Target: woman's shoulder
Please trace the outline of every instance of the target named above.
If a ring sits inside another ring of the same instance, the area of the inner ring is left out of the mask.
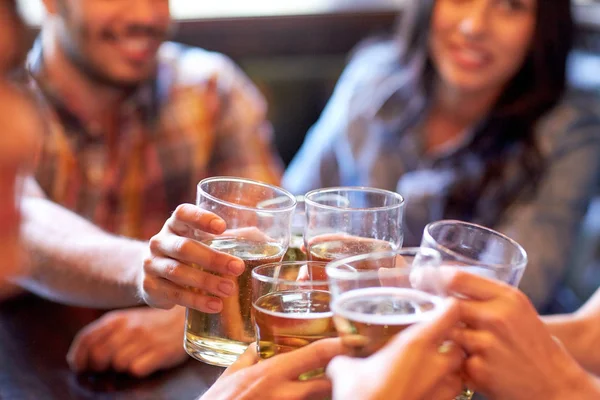
[[[399,52],[398,43],[392,39],[382,38],[370,38],[359,43],[350,53],[348,62],[339,81],[346,83],[346,86],[351,86],[357,89],[367,87],[372,87],[394,74],[401,73],[403,69],[399,62]]]
[[[578,145],[597,145],[600,151],[600,93],[576,91],[569,91],[556,106],[542,117],[536,126],[536,138],[543,153],[548,154],[556,151],[560,148],[574,148]]]

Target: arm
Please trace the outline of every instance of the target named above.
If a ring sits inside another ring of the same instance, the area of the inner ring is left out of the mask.
[[[40,295],[60,302],[88,306],[107,308],[130,306],[140,302],[137,296],[137,286],[143,258],[148,249],[146,243],[108,234],[74,213],[46,199],[36,183],[31,179],[27,184],[26,194],[22,201],[23,220],[22,225],[22,235],[25,247],[29,256],[29,262],[22,272],[14,279],[16,283]]]
[[[537,309],[541,309],[546,305],[569,265],[569,257],[580,225],[597,182],[600,169],[600,125],[596,117],[585,119],[572,117],[568,124],[557,122],[548,125],[563,127],[550,144],[541,143],[543,151],[547,154],[547,168],[532,199],[526,202],[518,203],[508,210],[504,221],[498,229],[520,243],[528,253],[529,261],[520,287],[532,300]],[[552,136],[553,132],[548,132],[542,140]]]
[[[30,180],[23,203],[23,240],[32,260],[15,276],[14,281],[35,293],[60,302],[93,307],[113,308],[138,304],[138,289],[141,297],[149,305],[159,308],[169,309],[177,304],[209,313],[221,312],[222,306],[221,298],[231,296],[233,287],[229,279],[217,275],[240,275],[244,269],[244,263],[237,258],[208,248],[196,240],[198,233],[222,234],[226,227],[224,221],[215,215],[192,205],[180,205],[165,223],[162,230],[147,243],[114,236],[106,233],[82,218],[47,200],[34,182]],[[193,264],[203,265],[205,271],[192,267]]]
[[[573,357],[587,370],[595,375],[600,376],[600,358],[596,352],[592,351],[597,345],[600,335],[600,290],[598,290],[592,298],[574,314],[549,316],[542,318],[551,333],[561,341]]]

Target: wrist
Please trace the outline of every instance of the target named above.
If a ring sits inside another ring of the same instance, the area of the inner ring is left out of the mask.
[[[553,400],[571,399],[588,400],[596,399],[600,398],[600,383],[593,376],[589,374],[575,362],[571,361],[566,363],[560,371],[561,375],[560,383],[555,387],[548,399]]]

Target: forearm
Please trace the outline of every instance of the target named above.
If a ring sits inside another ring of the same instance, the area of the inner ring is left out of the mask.
[[[593,349],[597,346],[598,333],[597,322],[583,315],[577,314],[571,314],[548,316],[542,318],[552,335],[559,339],[574,359],[584,368],[588,371],[596,375],[600,375],[600,356]]]
[[[29,261],[23,271],[13,280],[18,284],[42,296],[65,303],[83,306],[106,308],[129,306],[140,302],[137,296],[137,282],[146,248],[145,243],[115,236],[108,234],[77,215],[45,199],[28,197],[22,201],[23,221],[22,234]]]

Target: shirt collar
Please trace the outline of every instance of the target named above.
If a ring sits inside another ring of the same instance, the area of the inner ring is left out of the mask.
[[[30,85],[59,115],[63,119],[78,126],[78,130],[87,135],[96,138],[103,134],[97,122],[83,110],[77,106],[78,102],[76,93],[64,93],[57,87],[53,85],[45,71],[42,41],[39,37],[35,42],[27,57],[26,65],[30,78]],[[156,94],[157,81],[160,73],[155,78],[143,84],[130,95],[122,107],[122,115],[127,116],[139,110],[144,120],[149,121],[154,112],[158,100]]]

